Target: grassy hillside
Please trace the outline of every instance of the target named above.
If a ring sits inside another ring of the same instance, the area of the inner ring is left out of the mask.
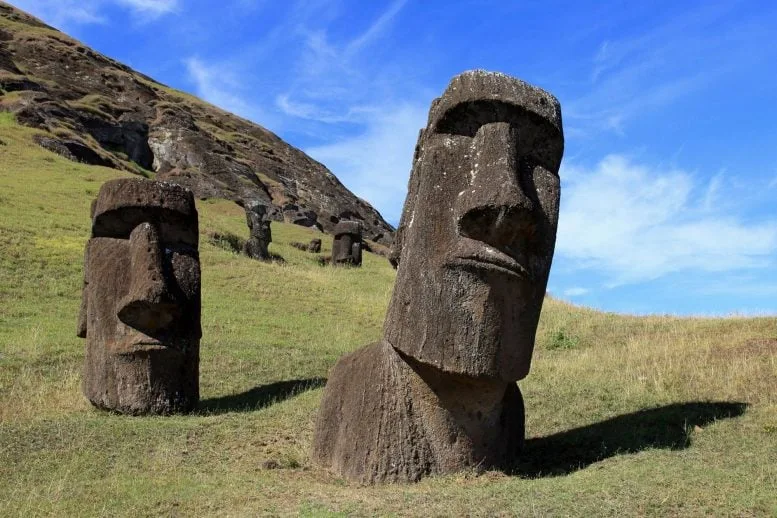
[[[349,270],[318,267],[313,256],[288,246],[291,240],[307,241],[313,236],[307,229],[274,223],[271,250],[287,262],[262,265],[209,243],[206,234],[214,231],[248,235],[242,211],[229,201],[209,201],[199,204],[203,276],[202,409],[193,416],[129,418],[93,410],[80,394],[79,379],[84,343],[75,336],[83,251],[89,228],[88,207],[103,181],[124,174],[111,169],[76,164],[36,147],[30,140],[35,131],[18,126],[9,115],[0,113],[0,515],[255,515],[259,514],[348,515],[689,515],[777,516],[777,318],[683,319],[668,317],[636,318],[596,312],[549,299],[544,307],[532,374],[520,384],[526,398],[528,439],[525,462],[515,474],[460,475],[432,478],[415,485],[368,487],[353,486],[310,463],[308,452],[323,379],[338,356],[378,338],[395,273],[383,258],[365,253],[365,268]]]

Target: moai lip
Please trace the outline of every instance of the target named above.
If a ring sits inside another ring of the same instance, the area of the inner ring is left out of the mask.
[[[346,220],[338,223],[333,230],[332,263],[336,265],[342,265],[361,266],[362,262],[362,225],[357,221],[350,221]]]
[[[524,436],[524,406],[516,382],[529,373],[535,336],[554,250],[560,195],[559,167],[564,148],[560,106],[552,94],[497,72],[471,71],[455,76],[442,96],[432,103],[427,126],[420,132],[406,199],[391,258],[399,270],[380,341],[340,359],[331,372],[316,425],[313,458],[343,476],[362,483],[415,481],[426,475],[450,473],[466,469],[505,469],[518,460]]]
[[[245,205],[246,219],[250,232],[250,236],[244,246],[243,250],[245,254],[254,259],[266,261],[271,259],[268,247],[272,240],[272,235],[270,225],[270,219],[268,215],[267,206],[257,202],[250,202]]]
[[[198,218],[192,192],[176,184],[136,179],[119,179],[104,183],[92,207],[92,234],[85,251],[84,282],[77,334],[87,340],[82,390],[92,404],[100,408],[128,414],[164,414],[189,411],[195,408],[199,399],[199,341],[201,337],[200,312],[200,266],[198,252]]]

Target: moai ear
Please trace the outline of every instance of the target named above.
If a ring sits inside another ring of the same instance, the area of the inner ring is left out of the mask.
[[[87,271],[89,259],[89,246],[91,240],[89,240],[85,248],[84,259],[84,273],[81,304],[77,324],[76,335],[81,338],[86,338],[87,332],[88,295],[89,293],[88,286],[88,273]]]

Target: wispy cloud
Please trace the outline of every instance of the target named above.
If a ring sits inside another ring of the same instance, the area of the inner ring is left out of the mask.
[[[240,82],[240,73],[227,64],[206,62],[197,57],[190,57],[184,61],[189,78],[194,84],[196,94],[203,99],[225,110],[232,112],[276,131],[278,130],[278,119],[263,109],[256,103],[248,100],[242,91],[244,82]]]
[[[745,70],[774,58],[775,46],[761,44],[769,39],[772,28],[767,21],[739,16],[732,23],[727,20],[738,5],[734,2],[704,3],[680,17],[673,17],[640,33],[633,32],[622,38],[603,40],[592,57],[589,87],[584,90],[576,89],[577,93],[564,104],[568,133],[572,136],[590,135],[604,130],[623,134],[631,120],[655,109],[666,106],[711,84],[718,78],[735,70]]]
[[[569,298],[578,297],[589,293],[588,289],[580,287],[575,287],[564,290],[562,293],[563,296]]]
[[[308,154],[327,165],[355,194],[370,201],[388,221],[398,224],[402,201],[405,196],[412,159],[412,153],[419,130],[424,124],[427,106],[403,104],[376,108],[365,114],[366,126],[362,132],[334,143],[305,149]]]
[[[150,16],[155,18],[165,14],[173,12],[178,9],[179,5],[178,0],[114,0],[119,4],[130,8],[139,13]]]
[[[609,286],[647,281],[675,272],[722,272],[771,266],[777,253],[777,220],[745,224],[731,207],[706,206],[705,201],[715,189],[716,178],[706,185],[700,184],[692,174],[678,169],[664,170],[636,163],[621,155],[609,155],[591,170],[573,166],[565,166],[561,177],[570,179],[565,182],[558,238],[557,253],[579,269],[590,269],[607,275]]]
[[[350,56],[360,51],[365,47],[378,38],[404,6],[408,0],[395,0],[377,19],[369,28],[360,35],[351,41],[347,46],[344,55]]]
[[[101,15],[101,2],[97,0],[15,0],[13,5],[28,12],[50,24],[60,28],[73,24],[79,25],[84,24],[105,23],[106,19]]]
[[[121,6],[144,18],[139,21],[152,20],[175,11],[179,6],[179,0],[15,0],[13,5],[30,13],[59,28],[66,28],[73,25],[98,24],[109,23],[109,17],[105,10],[113,5]]]

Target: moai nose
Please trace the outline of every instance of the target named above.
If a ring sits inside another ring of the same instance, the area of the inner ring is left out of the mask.
[[[166,327],[180,315],[180,309],[171,295],[165,272],[163,252],[158,231],[154,225],[147,223],[142,223],[133,230],[130,237],[131,270],[129,274],[130,287],[127,295],[120,301],[117,313],[120,320],[128,325],[146,333],[153,333]]]
[[[471,167],[469,174],[469,187],[458,196],[455,206],[459,233],[463,236],[485,242],[509,253],[516,241],[532,236],[536,230],[533,214],[535,203],[526,193],[528,179],[523,177],[522,164],[518,152],[518,130],[507,122],[493,122],[480,127],[472,142]]]

